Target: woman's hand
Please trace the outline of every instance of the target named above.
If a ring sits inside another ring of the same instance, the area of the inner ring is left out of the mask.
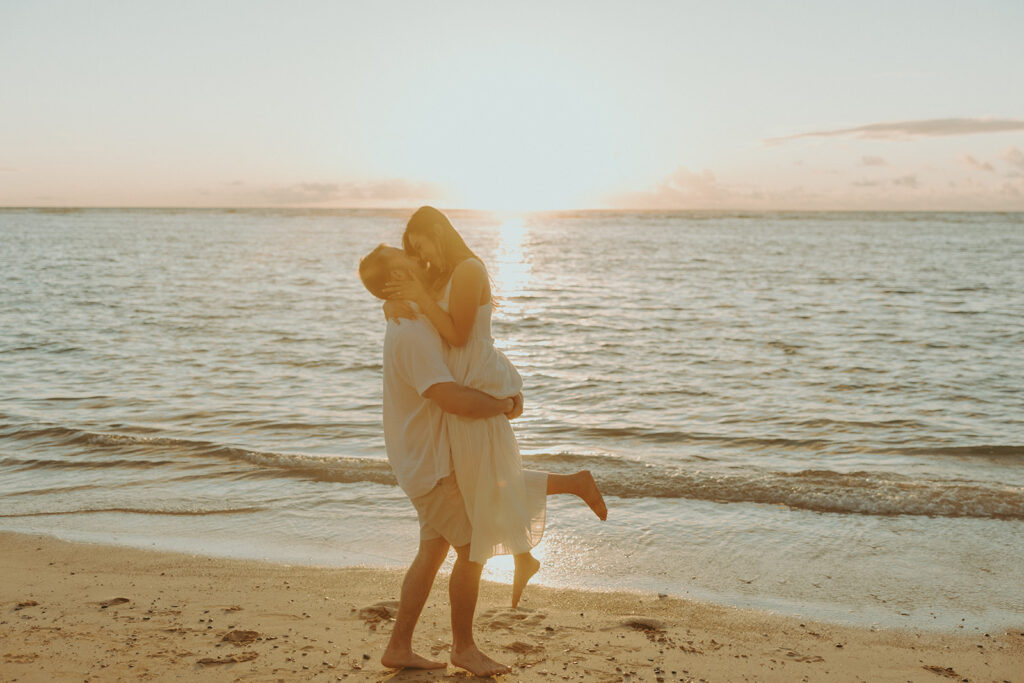
[[[384,303],[382,307],[386,320],[393,320],[400,325],[400,319],[405,318],[411,320],[417,319],[417,314],[408,301],[402,300],[389,300]]]
[[[390,299],[397,298],[415,302],[423,306],[429,301],[429,295],[420,282],[414,277],[407,277],[409,278],[388,281],[385,285],[384,290],[385,295]]]

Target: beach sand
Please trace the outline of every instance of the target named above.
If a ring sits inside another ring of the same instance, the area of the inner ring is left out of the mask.
[[[470,677],[454,667],[434,672],[387,670],[378,662],[392,625],[402,572],[389,570],[317,568],[220,559],[60,541],[47,537],[0,533],[0,681],[224,680],[423,681]],[[1024,681],[1024,628],[986,634],[877,630],[831,625],[653,595],[593,592],[529,587],[520,610],[508,609],[509,586],[484,584],[475,621],[479,645],[487,652],[514,667],[508,681]],[[423,655],[446,659],[449,640],[446,575],[440,575],[421,620],[414,644]]]

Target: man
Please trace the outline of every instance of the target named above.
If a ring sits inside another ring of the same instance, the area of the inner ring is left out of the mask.
[[[388,322],[384,343],[383,421],[387,456],[401,487],[414,504],[421,528],[419,550],[404,579],[394,628],[381,662],[386,668],[443,668],[447,665],[418,655],[412,649],[412,635],[436,575],[452,546],[458,554],[448,583],[453,641],[450,657],[452,664],[480,677],[506,673],[510,669],[482,653],[474,642],[473,621],[483,565],[468,561],[472,529],[451,466],[450,448],[444,428],[444,411],[469,418],[485,418],[506,414],[511,420],[522,414],[522,396],[498,399],[455,382],[444,361],[442,341],[432,326],[422,318],[400,324]],[[380,245],[360,261],[359,274],[368,291],[384,300],[383,287],[388,280],[423,276],[419,263],[399,249]]]

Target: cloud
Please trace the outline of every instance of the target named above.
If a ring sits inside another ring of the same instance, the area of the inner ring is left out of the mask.
[[[345,191],[339,183],[304,182],[300,183],[270,187],[258,191],[262,198],[269,202],[288,205],[299,204],[309,204],[325,202],[343,199]]]
[[[1024,171],[1024,152],[1023,152],[1015,147],[1011,147],[1004,152],[1001,156],[1000,159],[1008,163],[1021,171]]]
[[[883,158],[879,156],[862,156],[862,164],[865,166],[885,166],[889,163]]]
[[[978,160],[971,155],[965,155],[962,159],[963,162],[974,169],[990,172],[994,172],[995,169],[991,163],[987,162],[982,162]]]
[[[693,171],[681,166],[647,190],[621,193],[605,196],[604,207],[615,209],[749,211],[809,210],[1024,211],[1024,173],[1017,179],[1001,179],[997,174],[959,172],[955,182],[939,167],[908,168],[896,173],[890,166],[888,171],[867,170],[861,179],[824,175],[816,171],[810,176],[804,174],[787,177],[779,173],[763,173],[747,178],[719,177],[710,170]],[[1024,153],[1007,155],[1024,164]]]
[[[697,173],[684,167],[678,167],[675,171],[658,184],[654,190],[629,193],[614,197],[612,202],[620,206],[651,208],[714,208],[733,203],[739,197],[736,192],[721,185],[712,171],[705,169]]]
[[[890,185],[898,187],[904,187],[914,189],[918,189],[918,179],[916,174],[909,174],[897,178],[872,180],[865,179],[851,182],[851,186],[863,188],[882,187]]]
[[[778,144],[802,138],[851,136],[862,139],[909,140],[924,137],[939,137],[1024,130],[1024,120],[1010,119],[975,118],[949,118],[896,122],[883,122],[848,128],[806,132],[793,135],[773,138],[766,140],[766,144]]]
[[[358,182],[306,182],[247,188],[242,181],[234,181],[228,185],[242,190],[246,199],[262,204],[277,206],[299,206],[328,204],[347,205],[383,205],[395,203],[416,203],[420,201],[435,199],[445,195],[439,187],[430,183],[414,182],[400,179]]]

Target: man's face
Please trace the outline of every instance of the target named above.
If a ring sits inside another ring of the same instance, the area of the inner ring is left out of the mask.
[[[397,248],[389,248],[387,254],[388,267],[392,279],[397,280],[402,280],[412,278],[422,279],[423,275],[423,270],[419,261],[402,250]]]

